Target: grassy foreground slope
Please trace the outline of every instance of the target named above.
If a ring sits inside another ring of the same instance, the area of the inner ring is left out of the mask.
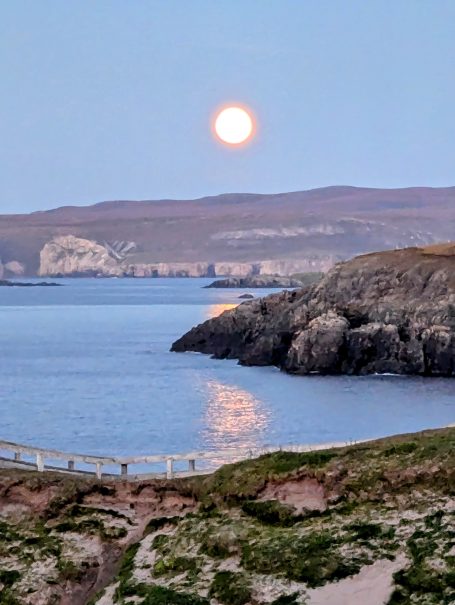
[[[221,468],[211,476],[189,480],[102,484],[90,481],[82,482],[60,476],[3,472],[0,483],[0,604],[94,603],[101,605],[136,603],[146,605],[297,605],[338,605],[423,604],[448,605],[455,601],[455,427],[386,439],[351,447],[304,454],[281,452]]]

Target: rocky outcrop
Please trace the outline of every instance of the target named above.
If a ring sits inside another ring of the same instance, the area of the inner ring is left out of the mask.
[[[25,274],[25,268],[23,264],[17,261],[11,261],[4,264],[0,261],[0,280],[4,277],[21,276]]]
[[[0,279],[0,287],[50,287],[61,286],[61,284],[50,282],[35,282],[37,283],[29,282],[20,282]]]
[[[40,265],[39,274],[43,276],[64,276],[68,275],[77,276],[123,276],[123,271],[117,259],[110,253],[108,249],[97,242],[76,237],[72,235],[68,235],[55,238],[46,244],[40,252]]]
[[[84,477],[67,477],[63,474],[38,474],[28,471],[0,470],[0,541],[2,548],[2,563],[0,569],[0,604],[21,605],[84,605],[109,582],[117,572],[121,559],[131,542],[136,542],[147,533],[147,523],[171,515],[183,515],[194,510],[195,503],[193,498],[179,492],[175,483],[154,481],[142,482],[107,482],[103,484]]]
[[[219,358],[235,358],[245,365],[276,365],[288,372],[298,374],[321,373],[346,373],[350,374],[391,373],[449,376],[455,375],[455,244],[422,248],[412,248],[360,256],[348,262],[337,265],[317,284],[308,289],[280,293],[246,303],[194,328],[173,344],[172,350],[209,353]]]
[[[213,272],[214,276],[230,276],[245,277],[253,275],[260,272],[260,267],[255,263],[244,263],[222,262],[217,262],[213,264]]]
[[[291,288],[300,288],[315,283],[320,280],[323,274],[319,273],[309,273],[302,275],[302,278],[267,275],[256,275],[244,278],[234,277],[218,280],[205,287],[207,288]]]
[[[5,275],[17,276],[21,276],[25,274],[25,268],[24,264],[18,261],[13,260],[13,261],[8,262],[4,265]]]
[[[106,243],[102,244],[94,241],[69,235],[55,238],[46,244],[41,251],[39,274],[49,276],[71,276],[122,277],[126,276],[135,277],[186,277],[215,276],[213,266],[209,263],[152,263],[131,262],[130,253],[135,251],[134,242],[123,242],[111,244]]]
[[[143,256],[133,241],[99,242],[71,235],[57,236],[45,244],[40,253],[40,265],[38,273],[42,276],[67,276],[76,277],[83,276],[106,277],[212,277],[230,275],[244,277],[262,274],[275,268],[278,276],[283,270],[299,268],[303,270],[311,265],[312,261],[308,259],[277,262],[267,261],[244,263],[214,263],[206,261],[196,262],[143,262]],[[259,284],[257,287],[266,287]]]
[[[124,264],[124,275],[134,277],[211,277],[215,276],[214,270],[211,264],[206,262],[184,263],[175,262],[177,263],[154,263]]]

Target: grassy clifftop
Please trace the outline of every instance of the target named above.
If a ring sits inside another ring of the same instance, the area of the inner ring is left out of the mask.
[[[90,603],[100,605],[135,603],[146,605],[295,605],[299,604],[318,605],[369,605],[417,603],[448,605],[455,600],[455,427],[380,440],[356,446],[304,454],[281,452],[221,468],[211,476],[189,480],[101,484],[89,481],[82,482],[60,476],[5,472],[0,475],[0,604]]]

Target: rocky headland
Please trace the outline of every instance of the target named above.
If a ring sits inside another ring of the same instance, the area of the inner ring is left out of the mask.
[[[282,292],[244,303],[194,328],[172,345],[172,351],[195,351],[211,354],[218,358],[234,358],[246,365],[275,365],[290,373],[357,374],[380,373],[415,374],[430,376],[453,376],[455,372],[455,244],[445,244],[422,248],[411,248],[363,255],[337,265],[325,275],[320,282],[308,288]]]
[[[184,479],[128,481],[86,479],[62,474],[12,470],[0,470],[0,604],[7,605],[373,605],[423,603],[430,605],[451,605],[455,598],[454,536],[455,502],[455,428],[449,428],[383,439],[348,447],[301,453],[281,451],[221,468],[212,475]]]
[[[300,288],[318,282],[322,277],[324,273],[318,272],[313,273],[305,273],[297,276],[293,276],[255,275],[242,278],[238,277],[233,277],[217,280],[204,287],[209,288],[278,288],[282,289],[289,288]]]

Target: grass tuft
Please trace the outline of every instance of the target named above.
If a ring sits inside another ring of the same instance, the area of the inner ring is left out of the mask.
[[[209,595],[211,597],[215,597],[218,601],[224,605],[243,605],[251,600],[251,591],[248,583],[245,577],[242,573],[227,571],[218,571],[215,575],[210,588]]]

